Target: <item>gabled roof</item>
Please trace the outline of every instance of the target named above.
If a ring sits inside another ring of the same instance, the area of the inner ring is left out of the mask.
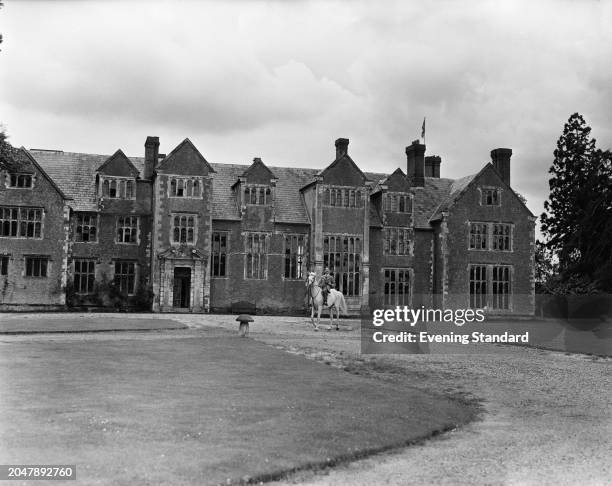
[[[121,149],[119,149],[111,156],[99,167],[98,166],[97,172],[101,172],[106,173],[110,175],[124,175],[117,173],[119,169],[126,168],[130,172],[133,177],[139,177],[139,172],[129,158],[125,155]]]
[[[40,173],[51,185],[59,194],[63,199],[67,200],[71,199],[56,183],[38,163],[32,155],[23,147],[19,148],[19,153],[26,157],[29,163],[33,165]]]
[[[269,182],[272,179],[277,179],[276,175],[264,164],[261,158],[256,157],[251,165],[245,170],[241,176],[247,179],[247,182],[249,182],[249,176],[254,177],[258,179],[265,180],[265,182]]]
[[[385,178],[381,185],[387,185],[389,191],[406,192],[410,190],[411,186],[409,181],[405,173],[400,169],[402,168],[397,168],[392,174]]]
[[[28,152],[23,149],[33,164],[53,183],[64,197],[73,199],[71,206],[78,211],[98,211],[98,203],[96,195],[95,178],[97,169],[109,159],[108,155],[85,154],[56,151],[34,150]],[[418,229],[432,229],[431,222],[437,219],[457,201],[479,175],[475,174],[456,180],[440,178],[425,177],[425,187],[410,188],[413,198],[414,226]],[[283,167],[265,167],[276,177],[276,200],[275,209],[276,221],[285,223],[306,224],[310,222],[300,189],[315,180],[321,171],[314,169]],[[242,164],[216,164],[209,164],[213,177],[212,218],[219,220],[240,220],[241,216],[233,184],[250,169]],[[364,177],[364,181],[374,189],[395,175],[404,174],[399,170],[390,175],[382,173],[362,173]],[[142,174],[144,159],[140,157],[129,157],[130,164]],[[378,215],[371,205],[370,224],[377,227],[382,224]],[[143,205],[138,211],[148,211]],[[489,163],[479,174],[487,168]]]
[[[194,155],[196,160],[201,163],[206,172],[215,172],[211,165],[202,155],[191,141],[187,138],[186,138],[178,145],[159,163],[155,170],[158,172],[163,172],[171,166],[177,159],[180,155],[188,153]]]
[[[309,219],[300,192],[300,188],[314,177],[317,171],[312,169],[306,169],[282,167],[271,167],[270,170],[277,176],[276,191],[276,202],[275,207],[276,221],[281,222],[301,224],[309,224]],[[236,164],[220,164],[214,163],[213,166],[216,172],[213,178],[213,219],[234,220],[240,220],[241,216],[236,196],[236,191],[231,189],[237,179],[244,174],[245,166]]]
[[[320,172],[317,175],[323,178],[335,169],[342,163],[348,163],[362,178],[364,183],[367,179],[366,176],[348,154],[344,154],[337,158],[333,162]]]
[[[499,182],[509,191],[516,195],[515,191],[503,181],[500,174],[491,163],[487,163],[477,174],[473,174],[453,181],[448,194],[434,211],[429,221],[433,222],[442,218],[442,213],[448,211],[453,205],[457,203],[473,184],[476,183],[483,173],[489,170],[493,170],[499,177]],[[534,216],[521,199],[517,197],[518,201],[531,216]]]
[[[98,168],[108,159],[109,155],[88,154],[48,150],[41,150],[31,149],[29,153],[57,185],[63,193],[73,200],[71,205],[75,211],[98,211],[98,204],[95,189],[95,179]],[[141,174],[144,168],[144,158],[138,157],[130,157],[130,161]]]

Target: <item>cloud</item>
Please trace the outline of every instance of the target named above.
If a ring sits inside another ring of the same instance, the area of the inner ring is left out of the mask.
[[[423,116],[427,116],[427,152],[441,154],[443,176],[458,177],[477,171],[488,159],[491,148],[507,146],[513,149],[513,180],[517,188],[539,206],[547,193],[548,170],[556,140],[571,112],[583,112],[603,148],[612,146],[612,66],[612,8],[608,2],[528,1],[476,2],[385,2],[384,6],[362,1],[111,2],[15,2],[5,5],[6,26],[0,70],[0,109],[10,130],[27,144],[72,145],[83,151],[110,150],[117,146],[141,152],[143,135],[156,133],[164,140],[179,140],[187,136],[200,141],[217,162],[247,161],[254,153],[279,164],[324,166],[331,158],[334,137],[351,137],[351,153],[364,170],[387,170],[406,165],[403,147],[419,136]],[[101,149],[99,139],[113,140],[111,149]]]

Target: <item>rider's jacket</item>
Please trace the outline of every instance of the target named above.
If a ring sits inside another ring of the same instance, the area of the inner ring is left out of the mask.
[[[327,290],[334,288],[335,284],[335,280],[332,274],[329,275],[324,275],[320,278],[319,285],[322,289]]]

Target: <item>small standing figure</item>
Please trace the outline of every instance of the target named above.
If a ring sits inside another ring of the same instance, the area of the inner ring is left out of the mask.
[[[333,289],[335,285],[335,280],[334,276],[330,272],[329,267],[326,267],[323,275],[320,280],[319,285],[321,287],[323,295],[323,304],[327,307],[327,297],[331,289]]]

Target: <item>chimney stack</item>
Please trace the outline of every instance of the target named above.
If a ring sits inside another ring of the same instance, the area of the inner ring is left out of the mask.
[[[157,165],[159,156],[159,137],[153,136],[148,136],[145,143],[145,157],[144,170],[143,179],[150,179]]]
[[[348,152],[349,139],[343,138],[339,138],[335,141],[336,153],[336,160],[347,154]]]
[[[425,177],[440,178],[440,172],[441,156],[426,156],[425,159]]]
[[[510,187],[510,161],[512,154],[512,150],[508,148],[498,148],[491,151],[491,157],[493,166],[496,168],[500,175],[502,180]]]
[[[421,144],[419,140],[414,140],[410,146],[406,147],[407,163],[407,176],[411,181],[413,186],[422,187],[424,186],[425,169],[425,160],[424,156],[426,148],[425,144]]]

